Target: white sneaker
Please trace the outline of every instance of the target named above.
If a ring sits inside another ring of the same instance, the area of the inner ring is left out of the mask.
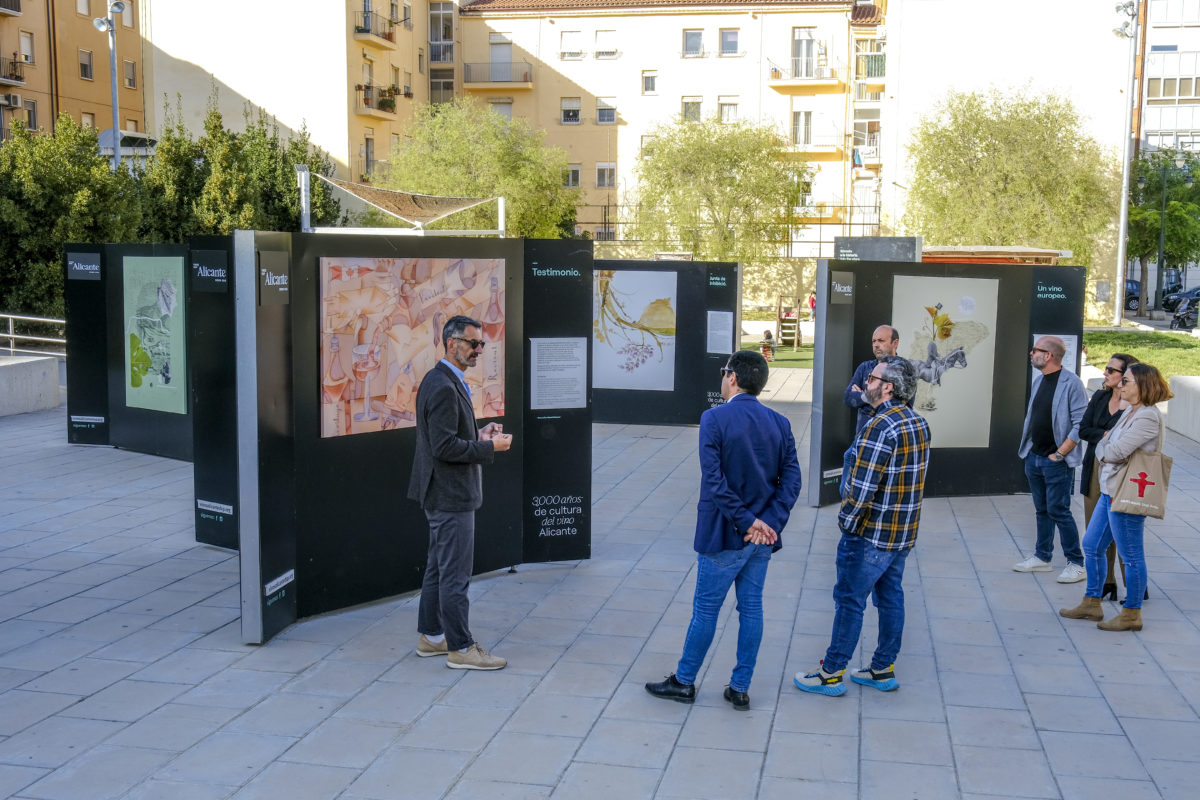
[[[1078,582],[1086,579],[1086,571],[1084,567],[1073,563],[1069,563],[1057,578],[1057,582],[1065,584]]]
[[[1048,561],[1044,561],[1034,555],[1027,559],[1012,566],[1013,571],[1022,572],[1048,572],[1052,571],[1052,564]]]

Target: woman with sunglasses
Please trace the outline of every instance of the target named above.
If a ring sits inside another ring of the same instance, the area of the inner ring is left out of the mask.
[[[1162,417],[1155,405],[1174,396],[1156,367],[1139,363],[1128,367],[1120,384],[1120,394],[1128,408],[1115,426],[1105,434],[1096,446],[1096,457],[1099,464],[1101,495],[1084,537],[1083,547],[1087,572],[1087,587],[1081,604],[1074,609],[1060,609],[1060,615],[1067,618],[1095,620],[1102,631],[1142,630],[1141,604],[1147,579],[1143,542],[1145,516],[1111,511],[1111,497],[1117,493],[1122,477],[1121,468],[1136,451],[1157,452],[1163,431]],[[1113,540],[1126,567],[1128,593],[1124,608],[1117,617],[1104,622],[1100,596],[1102,571],[1101,554],[1107,547]]]
[[[1097,444],[1108,430],[1117,424],[1124,409],[1119,384],[1128,366],[1139,363],[1138,358],[1122,353],[1114,353],[1105,368],[1103,384],[1091,397],[1079,427],[1080,438],[1088,443],[1081,469],[1080,493],[1084,496],[1085,524],[1090,524],[1094,508],[1100,497],[1099,470],[1096,466],[1095,449]],[[1116,548],[1114,542],[1106,549],[1107,574],[1100,596],[1101,600],[1109,597],[1113,600],[1117,600],[1117,590],[1115,574]],[[1122,561],[1122,579],[1124,583],[1124,566]]]

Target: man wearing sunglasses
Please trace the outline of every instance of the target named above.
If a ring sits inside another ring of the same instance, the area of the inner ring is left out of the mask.
[[[467,591],[473,564],[475,511],[482,505],[482,463],[493,463],[495,453],[509,450],[512,440],[499,423],[490,423],[478,429],[464,371],[475,365],[484,345],[481,322],[462,315],[453,317],[443,326],[442,339],[446,356],[425,375],[418,390],[416,420],[417,441],[408,496],[424,508],[430,531],[428,557],[419,606],[417,655],[422,657],[445,656],[448,668],[495,671],[506,666],[506,659],[490,654],[473,639],[468,624],[469,605]]]
[[[735,589],[739,622],[735,666],[723,697],[737,710],[749,709],[748,692],[763,632],[762,596],[770,555],[781,547],[780,535],[799,494],[802,479],[789,420],[756,400],[768,377],[768,366],[762,354],[745,350],[734,353],[721,370],[721,393],[726,402],[701,414],[699,435],[700,487],[694,543],[698,556],[693,612],[676,672],[660,683],[647,683],[645,689],[654,696],[690,704],[695,701],[697,675],[713,639],[720,611],[731,584]]]
[[[1020,572],[1050,572],[1054,543],[1054,529],[1058,528],[1062,549],[1068,563],[1056,580],[1060,583],[1073,583],[1086,579],[1079,533],[1071,508],[1074,468],[1082,463],[1081,452],[1076,446],[1080,439],[1079,429],[1088,401],[1082,381],[1072,371],[1062,369],[1065,346],[1059,337],[1045,336],[1038,339],[1030,353],[1031,364],[1039,373],[1034,379],[1018,453],[1023,460],[1035,510],[1036,522],[1036,541],[1034,555],[1014,565],[1012,570]]]

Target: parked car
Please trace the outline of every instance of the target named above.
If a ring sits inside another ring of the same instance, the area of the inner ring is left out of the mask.
[[[1190,300],[1194,300],[1200,296],[1200,287],[1196,287],[1185,291],[1179,291],[1173,292],[1165,296],[1163,301],[1163,305],[1166,310],[1173,312],[1178,309],[1181,301],[1185,299]]]
[[[1127,279],[1125,283],[1125,297],[1124,304],[1126,309],[1130,311],[1137,311],[1141,286],[1140,281],[1135,279]],[[1177,283],[1166,283],[1165,288],[1166,293],[1165,297],[1169,296],[1182,290],[1182,285]],[[1148,307],[1153,307],[1153,294],[1148,294],[1147,299]],[[1164,307],[1168,310],[1172,310],[1173,306],[1167,305],[1164,298]]]

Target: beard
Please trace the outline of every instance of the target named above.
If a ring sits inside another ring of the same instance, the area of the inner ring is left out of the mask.
[[[880,403],[882,391],[881,382],[875,381],[872,386],[868,387],[863,393],[863,400],[872,406],[876,406]]]

